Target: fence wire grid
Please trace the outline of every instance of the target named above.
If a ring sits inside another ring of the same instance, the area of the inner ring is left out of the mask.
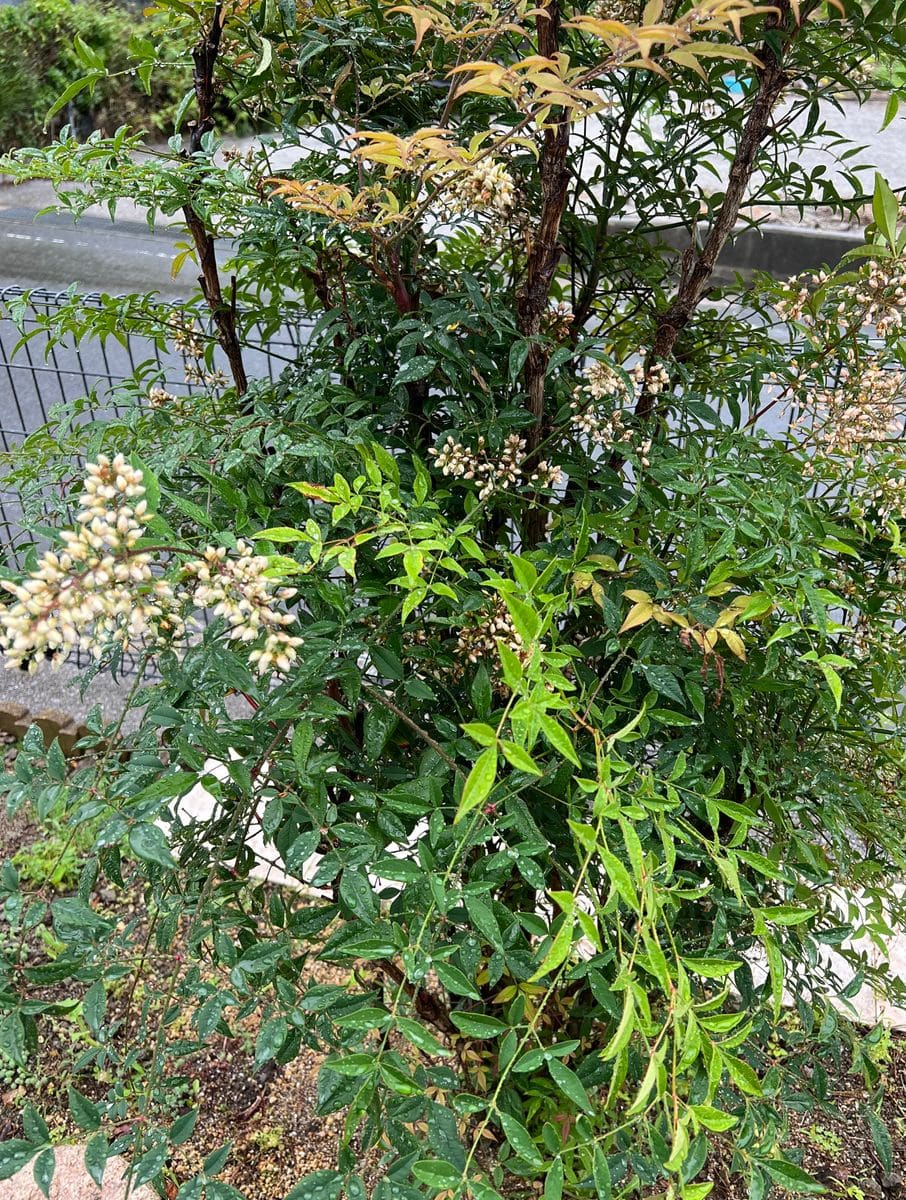
[[[71,293],[37,289],[28,290],[28,305],[21,330],[10,316],[8,306],[26,294],[21,287],[0,287],[0,450],[9,451],[47,423],[54,406],[91,397],[78,419],[85,422],[122,414],[123,408],[115,403],[114,390],[146,363],[150,373],[159,373],[159,385],[177,395],[187,393],[186,357],[176,349],[163,351],[153,338],[130,332],[123,341],[91,339],[75,344],[53,345],[41,327],[42,321],[73,299]],[[301,324],[285,327],[265,340],[253,326],[245,347],[246,368],[250,379],[273,379],[296,358],[311,326]],[[21,568],[22,513],[18,498],[0,479],[0,539],[5,565]],[[101,295],[91,292],[77,297],[83,305],[101,307]],[[218,350],[214,366],[226,367]],[[24,333],[33,333],[32,339],[18,346]]]

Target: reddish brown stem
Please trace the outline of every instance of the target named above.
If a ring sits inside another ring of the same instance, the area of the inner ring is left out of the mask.
[[[198,281],[216,327],[219,343],[226,356],[237,393],[241,396],[247,392],[248,385],[235,318],[235,284],[232,298],[228,303],[223,295],[215,251],[215,239],[195,205],[190,200],[182,208],[189,232],[195,245],[201,273]],[[216,95],[214,73],[225,21],[222,3],[217,3],[211,23],[193,50],[194,70],[193,83],[199,115],[191,128],[188,151],[190,157],[200,150],[203,136],[214,127],[213,108]]]

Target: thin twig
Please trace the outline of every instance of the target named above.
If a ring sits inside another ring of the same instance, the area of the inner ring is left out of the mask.
[[[459,775],[464,776],[465,772],[434,738],[409,715],[379,689],[363,682],[362,690],[395,715],[414,732],[448,765]]]

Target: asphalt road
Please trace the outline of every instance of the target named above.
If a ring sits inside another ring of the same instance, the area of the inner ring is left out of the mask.
[[[75,283],[79,289],[119,292],[156,290],[175,299],[186,294],[194,282],[188,273],[174,280],[170,273],[173,242],[182,236],[178,229],[149,232],[142,211],[124,202],[118,211],[116,224],[110,221],[103,209],[92,209],[76,226],[65,214],[34,215],[53,200],[52,189],[43,182],[34,181],[15,187],[0,185],[0,287],[11,284],[63,288]],[[866,186],[870,187],[873,170],[879,170],[894,187],[906,187],[906,116],[899,116],[882,132],[885,102],[873,101],[861,106],[844,101],[840,112],[830,103],[823,104],[821,116],[832,129],[844,129],[848,138],[865,148],[844,164],[850,169],[855,165],[864,165]],[[823,164],[829,177],[840,178],[843,168],[838,149],[829,143],[822,149],[811,149],[800,156],[801,165],[809,169]],[[709,176],[706,183],[713,190],[718,182]],[[280,166],[293,156],[281,155]]]
[[[855,165],[865,165],[867,181],[871,182],[874,170],[880,172],[895,189],[906,188],[906,106],[884,131],[882,127],[887,100],[873,100],[861,106],[851,101],[841,101],[840,109],[826,102],[821,107],[821,117],[830,128],[842,132],[852,142],[865,148],[845,163],[849,170]],[[835,148],[827,146],[822,150],[809,149],[797,156],[806,169],[822,163],[827,166],[829,175],[839,179],[841,172],[840,152],[846,147]]]
[[[4,187],[0,189],[0,286],[42,287],[62,290],[73,284],[81,291],[101,290],[114,293],[157,290],[162,296],[176,298],[187,295],[194,284],[190,273],[174,280],[170,269],[174,254],[173,244],[181,232],[162,228],[152,233],[144,222],[134,218],[115,222],[100,216],[85,216],[76,225],[66,214],[45,214],[39,217],[29,201],[28,189]],[[43,186],[34,199],[43,201]]]

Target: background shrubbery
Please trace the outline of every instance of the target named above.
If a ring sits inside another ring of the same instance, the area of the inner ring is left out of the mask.
[[[123,6],[101,0],[26,0],[18,6],[0,6],[0,149],[47,143],[64,124],[70,124],[83,137],[96,128],[112,133],[121,124],[131,124],[163,139],[171,132],[176,109],[191,84],[190,57],[179,41],[161,30],[159,23]],[[110,74],[97,83],[92,96],[85,90],[45,123],[47,113],[72,81],[86,72],[75,43],[77,37],[103,60]],[[135,61],[129,53],[130,39],[154,37],[160,56],[160,67],[155,73],[148,95],[136,86]]]

